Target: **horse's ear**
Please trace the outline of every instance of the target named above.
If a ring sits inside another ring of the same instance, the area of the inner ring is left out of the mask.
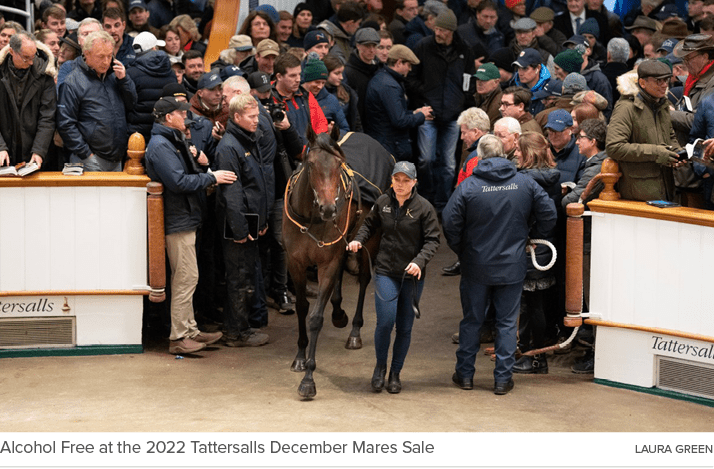
[[[333,126],[331,131],[330,134],[331,139],[337,142],[340,140],[340,127],[335,123],[333,123]]]
[[[308,121],[308,125],[307,127],[306,134],[307,140],[310,146],[315,146],[313,145],[317,137],[317,135],[314,130],[310,121]]]

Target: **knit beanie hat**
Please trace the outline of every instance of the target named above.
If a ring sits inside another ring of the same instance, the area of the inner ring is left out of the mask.
[[[458,28],[457,19],[455,15],[452,10],[448,9],[439,14],[436,19],[435,26],[447,30],[454,31]]]
[[[598,24],[595,18],[589,18],[584,22],[583,22],[577,32],[578,35],[589,34],[599,38],[600,32]]]
[[[518,4],[526,0],[505,0],[505,4],[508,9],[511,9]]]
[[[328,76],[328,71],[322,60],[312,60],[308,60],[303,70],[303,81],[305,83],[317,80],[326,80]]]
[[[325,32],[321,30],[313,30],[306,34],[303,40],[303,47],[305,51],[309,51],[313,47],[318,44],[323,43],[329,44],[329,41]]]
[[[580,72],[582,65],[584,61],[581,53],[574,49],[569,49],[560,53],[556,56],[554,60],[555,64],[562,68],[562,69],[568,73],[576,73]]]

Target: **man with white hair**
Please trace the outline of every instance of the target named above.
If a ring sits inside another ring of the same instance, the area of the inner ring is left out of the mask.
[[[46,157],[54,133],[55,123],[56,94],[54,83],[54,59],[48,49],[34,40],[32,36],[26,32],[20,30],[9,39],[9,47],[0,51],[0,81],[4,86],[0,86],[0,113],[3,117],[0,121],[0,165],[15,165],[21,162],[33,162],[41,166]]]
[[[93,33],[102,30],[102,25],[97,19],[89,17],[81,21],[77,30],[77,42],[81,48],[82,47],[87,37]],[[60,67],[57,78],[57,85],[58,89],[64,82],[68,74],[75,69],[77,58],[63,63]]]
[[[515,153],[517,145],[517,141],[522,131],[521,126],[517,119],[510,117],[503,117],[495,122],[493,128],[493,134],[501,140],[505,156],[509,161],[518,162]]]
[[[76,59],[76,67],[67,77],[64,84],[60,87],[57,109],[57,128],[66,148],[71,152],[70,162],[83,162],[85,171],[122,171],[121,164],[127,150],[128,136],[126,118],[126,111],[132,111],[137,101],[136,89],[133,81],[127,76],[125,66],[113,56],[114,42],[111,36],[102,30],[89,35],[84,43],[83,56]],[[111,67],[113,73],[109,73]]]
[[[480,139],[490,131],[490,120],[485,111],[479,108],[473,107],[462,112],[457,119],[457,125],[459,125],[461,138],[463,142],[463,147],[470,152],[463,162],[459,171],[457,179],[457,186],[473,173],[473,169],[477,166],[479,159],[477,153],[477,146]],[[461,272],[459,260],[452,265],[442,268],[443,275],[448,276],[460,275]]]
[[[557,217],[554,203],[547,194],[531,177],[518,172],[514,163],[504,157],[503,146],[499,138],[492,135],[485,135],[479,142],[477,149],[480,160],[472,175],[457,187],[443,212],[443,229],[448,244],[458,256],[463,266],[460,287],[463,316],[459,331],[459,346],[456,353],[457,361],[452,380],[460,389],[473,390],[473,377],[475,370],[475,359],[480,347],[480,333],[490,304],[494,306],[497,332],[495,344],[496,364],[494,371],[494,394],[501,395],[508,393],[514,386],[512,376],[517,344],[517,325],[522,289],[527,269],[527,260],[524,253],[530,230],[529,221],[534,219],[536,232],[544,233],[554,228]]]
[[[617,86],[617,78],[630,70],[626,63],[629,58],[630,51],[629,43],[624,38],[612,38],[607,45],[607,62],[602,68],[602,72],[611,84],[613,100],[613,107],[620,97],[620,93]]]

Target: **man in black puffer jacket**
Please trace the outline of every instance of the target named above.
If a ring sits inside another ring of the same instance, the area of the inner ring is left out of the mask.
[[[456,18],[452,10],[447,10],[436,18],[434,35],[423,39],[418,43],[414,51],[420,62],[407,77],[407,88],[412,106],[416,108],[427,105],[433,109],[433,120],[427,121],[419,127],[418,143],[420,155],[418,163],[420,191],[434,206],[438,214],[442,211],[452,193],[456,171],[456,147],[459,136],[459,127],[456,122],[461,111],[468,107],[467,102],[474,93],[470,83],[470,78],[475,72],[475,64],[472,50],[462,41],[458,33]]]
[[[156,50],[156,47],[165,45],[164,41],[158,41],[151,32],[141,32],[134,40],[133,46],[136,53],[136,59],[127,69],[127,74],[135,83],[138,99],[136,106],[127,115],[128,132],[130,136],[136,132],[141,133],[148,144],[154,119],[152,113],[154,104],[162,95],[162,90],[166,84],[177,83],[176,76],[171,67],[170,60],[165,52]]]

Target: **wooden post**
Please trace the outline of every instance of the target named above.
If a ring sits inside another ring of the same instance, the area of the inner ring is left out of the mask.
[[[149,296],[149,300],[153,302],[163,302],[166,298],[165,290],[166,284],[165,255],[164,215],[163,200],[162,194],[163,190],[163,184],[156,182],[149,182],[147,186],[148,198],[147,196],[148,240],[149,282],[151,289]]]
[[[567,220],[566,245],[566,305],[565,303],[566,315],[564,321],[565,327],[576,327],[582,325],[582,318],[580,315],[582,312],[583,290],[583,250],[584,222],[582,216],[584,212],[584,205],[577,203],[572,203],[567,205],[566,212],[568,216]]]
[[[606,158],[603,162],[601,169],[600,178],[604,185],[604,187],[599,196],[599,200],[612,201],[620,200],[620,194],[614,190],[614,186],[622,175],[619,171],[619,166],[617,162],[610,158]]]
[[[143,135],[137,132],[131,135],[128,142],[128,152],[127,150],[128,159],[124,169],[124,172],[130,175],[144,175],[145,171],[142,163],[145,153],[145,141]]]

